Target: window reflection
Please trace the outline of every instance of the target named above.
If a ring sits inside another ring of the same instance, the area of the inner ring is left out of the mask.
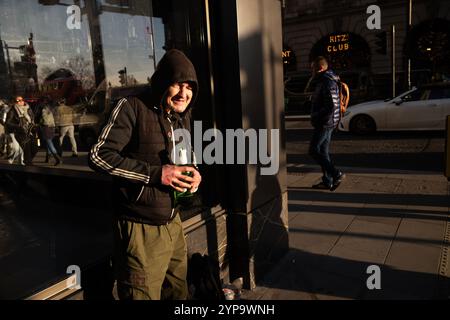
[[[404,97],[403,100],[404,101],[408,102],[411,101],[428,100],[430,92],[430,90],[418,89],[417,89]]]
[[[161,30],[161,28],[155,28],[154,24],[162,23],[160,21],[151,19],[152,13],[151,2],[147,1],[140,1],[131,9],[126,7],[115,9],[119,11],[105,12],[100,16],[100,20],[105,64],[105,69],[108,80],[108,84],[114,87],[119,86],[142,84],[148,83],[148,78],[154,71],[156,62],[153,35],[154,29]],[[165,34],[157,34],[160,39]]]
[[[130,0],[126,1],[106,0],[91,1],[73,0],[56,1],[52,0],[1,0],[0,5],[0,99],[3,103],[2,112],[6,113],[14,109],[14,98],[22,95],[35,116],[34,124],[37,128],[41,122],[40,116],[45,105],[49,106],[49,110],[56,110],[59,100],[64,99],[66,105],[72,109],[75,140],[82,152],[86,153],[93,142],[112,105],[120,94],[116,92],[129,87],[149,85],[149,79],[166,50],[172,47],[185,47],[187,39],[185,17],[181,11],[171,9],[171,3],[166,1]],[[55,113],[55,134],[54,143],[60,154],[64,151],[70,152],[72,148],[69,142],[59,146],[61,122]],[[34,163],[46,165],[45,161],[41,161],[46,148],[43,137],[37,137],[41,146]],[[8,132],[0,121],[0,133],[5,132],[0,140],[1,148],[8,149]],[[79,161],[83,166],[87,163]]]
[[[203,52],[205,39],[201,16],[203,1],[131,0],[0,0],[0,167],[12,166],[28,165],[27,157],[35,151],[25,146],[31,139],[27,136],[17,136],[12,140],[11,132],[5,131],[8,117],[22,98],[32,114],[27,131],[33,133],[39,149],[33,160],[34,165],[50,168],[91,171],[87,166],[87,154],[114,103],[123,96],[149,86],[148,80],[165,51],[171,48],[181,49],[197,59],[199,79],[209,81]],[[49,286],[64,277],[67,266],[75,262],[82,267],[91,266],[109,256],[111,236],[107,222],[110,217],[110,195],[97,190],[107,190],[110,186],[109,182],[97,181],[94,175],[92,183],[82,175],[70,173],[71,179],[59,178],[70,174],[58,169],[53,177],[46,171],[41,175],[17,174],[20,182],[23,177],[30,177],[32,187],[21,189],[16,193],[12,182],[0,174],[0,186],[10,186],[19,209],[14,211],[0,210],[0,220],[6,220],[3,236],[5,245],[0,250],[0,265],[14,269],[14,275],[10,274],[0,282],[0,297],[11,299],[25,297],[38,289]],[[23,201],[22,194],[29,192],[37,197],[32,201]],[[106,260],[105,272],[98,273],[106,277],[110,260]],[[194,208],[184,216],[194,216],[199,209]],[[8,265],[8,261],[20,261],[24,263]],[[10,166],[7,159],[15,160]],[[62,164],[57,158],[62,154]]]

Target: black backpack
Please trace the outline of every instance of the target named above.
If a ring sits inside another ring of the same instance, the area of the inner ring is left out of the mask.
[[[225,300],[221,283],[218,263],[207,255],[202,255],[199,253],[194,253],[190,259],[188,269],[188,282],[190,286],[190,295],[192,300],[219,301]]]

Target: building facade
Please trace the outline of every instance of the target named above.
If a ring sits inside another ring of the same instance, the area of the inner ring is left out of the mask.
[[[303,0],[287,0],[285,4],[284,17],[284,44],[291,50],[296,59],[294,64],[289,65],[286,74],[304,74],[310,72],[310,63],[315,56],[322,55],[328,58],[333,68],[344,76],[354,90],[373,86],[372,95],[368,93],[364,98],[386,98],[392,95],[392,26],[395,26],[395,54],[396,92],[399,93],[411,85],[418,85],[433,81],[445,81],[450,75],[450,65],[447,58],[450,54],[450,3],[446,1],[399,0],[389,1],[361,0],[357,1],[335,0],[319,0],[315,1]],[[378,19],[381,28],[369,29],[368,24],[373,24],[374,19]],[[373,9],[374,4],[380,9],[379,14]],[[408,61],[410,61],[410,76],[408,80]],[[410,3],[412,8],[410,18]]]

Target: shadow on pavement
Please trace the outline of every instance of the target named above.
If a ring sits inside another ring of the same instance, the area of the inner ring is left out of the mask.
[[[424,139],[434,139],[445,138],[445,131],[394,131],[376,132],[372,134],[362,135],[357,135],[346,132],[335,131],[333,135],[333,141],[344,141],[367,140],[401,140]],[[304,129],[291,129],[287,130],[287,141],[309,141],[311,137],[312,133],[312,129]]]
[[[375,217],[398,218],[403,218],[424,220],[443,221],[449,221],[448,213],[444,212],[410,209],[396,209],[387,207],[373,208],[359,208],[340,206],[306,205],[289,205],[289,211],[304,212],[323,213],[343,215],[355,214],[355,210],[358,216],[365,217]]]
[[[367,268],[372,264],[363,262],[330,256],[309,253],[304,251],[295,249],[291,251],[280,264],[279,268],[270,274],[261,285],[270,290],[264,290],[260,298],[265,300],[276,299],[310,299],[314,300],[323,299],[398,299],[447,299],[449,278],[432,274],[395,269],[388,266],[381,266],[381,290],[368,290],[367,285],[367,280],[372,275],[367,273]]]
[[[422,153],[332,153],[333,162],[339,167],[353,167],[373,169],[373,168],[407,170],[415,170],[435,172],[444,172],[444,152],[424,152]],[[308,154],[287,154],[287,160],[289,164],[306,164],[311,165],[315,163]],[[301,172],[301,169],[289,167],[287,172],[294,173]]]
[[[321,230],[315,230],[303,228],[302,229],[294,228],[290,228],[289,231],[291,233],[298,233],[315,235],[334,236],[340,237],[343,233],[341,231]],[[395,236],[395,240],[404,243],[421,244],[430,245],[441,246],[443,241],[441,240],[422,239],[418,238],[404,237]],[[392,241],[393,237],[391,236],[373,235],[375,234],[359,233],[345,231],[345,237],[347,238],[351,237],[355,238],[364,239],[383,240]]]
[[[443,207],[448,209],[450,205],[450,196],[446,195],[408,194],[395,194],[373,193],[338,193],[314,191],[310,188],[289,188],[289,201],[297,200],[310,201],[331,202],[360,204],[393,205],[424,206]],[[424,213],[430,212],[435,214],[439,212],[429,210],[424,210]],[[389,208],[394,210],[396,208]],[[383,207],[382,210],[386,210]]]

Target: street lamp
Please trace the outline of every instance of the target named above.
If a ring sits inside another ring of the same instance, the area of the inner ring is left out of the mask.
[[[412,27],[412,0],[407,0],[409,1],[408,8],[408,23],[407,30],[408,36],[410,32]],[[408,90],[410,90],[412,85],[411,80],[411,59],[412,58],[408,57],[407,66],[407,80]]]

